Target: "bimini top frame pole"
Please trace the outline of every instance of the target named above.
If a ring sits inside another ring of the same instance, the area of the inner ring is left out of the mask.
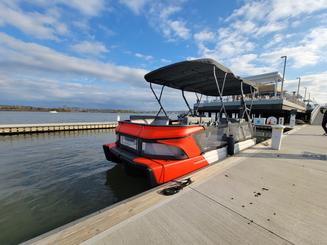
[[[219,113],[221,116],[222,111],[224,111],[225,116],[228,121],[229,119],[228,114],[227,114],[224,102],[222,96],[223,98],[223,93],[225,85],[227,75],[226,71],[225,73],[222,85],[222,88],[220,89],[216,74],[216,68],[217,67],[213,66],[213,73],[217,88],[219,99],[220,97],[221,105],[222,105]]]
[[[193,115],[192,109],[191,108],[185,96],[184,91],[183,89],[182,92],[182,96],[189,110],[191,116],[192,115]]]
[[[256,84],[248,80],[244,80],[233,74],[231,70],[215,61],[211,59],[197,59],[199,60],[184,61],[166,66],[153,71],[145,75],[145,79],[149,82],[152,90],[154,92],[150,83],[152,83],[177,89],[182,90],[184,100],[190,112],[192,111],[185,97],[184,93],[185,91],[197,93],[208,96],[219,96],[222,105],[220,115],[223,111],[228,121],[228,116],[222,96],[241,95],[252,93],[252,89],[256,89]],[[154,93],[156,98],[160,106],[159,114],[162,110],[166,114],[161,104],[161,94],[159,97]],[[213,71],[214,76],[211,75]],[[248,111],[244,112],[248,114]]]
[[[197,98],[196,103],[197,105],[195,110],[194,113],[196,115],[198,115],[198,108],[201,102],[202,98],[202,96],[204,95],[200,94],[200,98],[196,92],[195,91],[196,100]]]
[[[251,101],[250,108],[248,108],[244,98],[243,86],[243,82],[241,82],[241,92],[242,90],[241,97],[241,108],[242,108],[240,112],[241,118],[243,119],[245,115],[247,116],[247,120],[250,121],[251,121],[251,116],[250,116],[252,108],[253,102],[254,93],[251,88]]]
[[[150,83],[150,86],[151,90],[155,97],[157,101],[160,106],[160,108],[156,115],[157,116],[159,115],[162,110],[163,112],[168,119],[168,116],[161,103],[161,100],[164,88],[165,88],[165,85],[162,86],[161,89],[159,97],[158,97],[153,88],[152,83]]]

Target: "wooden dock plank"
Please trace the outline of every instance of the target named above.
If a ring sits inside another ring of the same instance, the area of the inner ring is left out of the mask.
[[[74,123],[53,123],[31,124],[4,124],[0,125],[0,135],[3,134],[16,134],[20,133],[39,132],[48,132],[68,130],[76,130],[99,129],[107,129],[114,128],[119,124],[116,122],[78,122]]]

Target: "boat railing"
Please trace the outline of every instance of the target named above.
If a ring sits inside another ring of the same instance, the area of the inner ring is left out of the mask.
[[[252,98],[249,96],[244,96],[244,101],[248,102],[251,101],[278,100],[282,100],[282,99],[278,94],[277,96],[271,95],[257,95]],[[305,103],[295,96],[287,93],[284,93],[284,99],[293,103],[294,103],[303,107],[305,107]],[[233,102],[240,102],[241,100],[240,96],[227,96],[229,97],[224,97],[223,100],[224,103]],[[216,98],[210,100],[209,99],[204,101],[201,103],[197,103],[198,107],[199,105],[216,104],[221,104],[221,101]]]

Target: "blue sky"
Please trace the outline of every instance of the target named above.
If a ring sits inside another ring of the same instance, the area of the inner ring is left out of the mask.
[[[173,1],[127,0],[108,1],[102,0],[67,1],[61,0],[0,0],[0,104],[17,104],[41,106],[72,106],[153,110],[158,107],[143,77],[150,70],[178,61],[203,57],[210,57],[231,68],[234,73],[241,76],[254,75],[265,72],[278,71],[282,72],[282,55],[288,55],[285,87],[290,91],[296,90],[298,75],[302,78],[302,94],[306,86],[317,102],[327,103],[327,0],[292,0],[230,1],[226,0],[214,1],[180,0]],[[164,102],[170,110],[184,108],[178,91],[168,90]]]

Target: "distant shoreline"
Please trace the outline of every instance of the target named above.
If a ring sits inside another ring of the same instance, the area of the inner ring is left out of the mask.
[[[30,106],[4,105],[0,105],[0,112],[2,111],[6,111],[27,112],[48,112],[52,111],[61,112],[75,112],[96,113],[119,113],[140,114],[144,113],[147,114],[152,113],[156,114],[158,112],[156,111],[142,111],[123,109],[98,109],[90,108],[68,107],[38,107]],[[178,114],[185,113],[185,111],[165,111],[168,113],[176,113]]]
[[[82,108],[62,107],[50,108],[44,107],[24,106],[18,106],[4,105],[0,105],[0,111],[22,111],[27,112],[25,111],[32,112],[47,112],[51,111],[64,112],[86,112],[113,113],[140,113],[140,112],[132,110],[112,109],[100,109]]]

